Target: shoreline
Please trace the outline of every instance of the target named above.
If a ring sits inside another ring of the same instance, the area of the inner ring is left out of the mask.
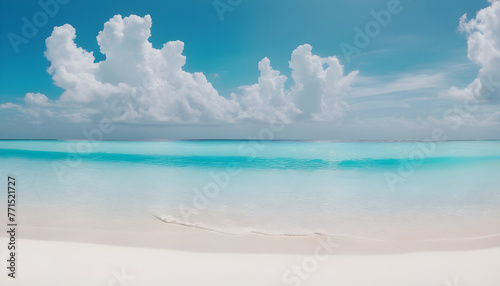
[[[72,228],[19,226],[20,238],[40,241],[85,243],[101,245],[160,249],[172,249],[193,252],[220,253],[240,252],[245,253],[267,253],[302,254],[310,252],[311,246],[316,244],[319,239],[326,239],[335,241],[344,246],[338,252],[347,255],[362,255],[401,254],[433,251],[438,252],[469,251],[500,248],[500,236],[495,236],[473,239],[416,241],[404,240],[376,240],[339,237],[320,235],[289,236],[273,235],[265,235],[257,233],[237,234],[225,234],[210,230],[194,227],[158,221],[160,225],[139,231],[121,230],[107,230]]]

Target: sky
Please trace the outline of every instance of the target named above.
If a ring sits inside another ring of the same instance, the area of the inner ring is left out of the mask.
[[[443,134],[439,139],[500,139],[500,76],[500,2],[481,0],[428,1],[420,0],[355,0],[351,1],[253,0],[86,1],[66,0],[13,1],[0,1],[0,139],[86,139],[119,140],[217,139],[408,140],[433,140],[436,133]]]

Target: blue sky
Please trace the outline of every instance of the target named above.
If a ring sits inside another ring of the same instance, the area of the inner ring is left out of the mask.
[[[426,103],[422,106],[414,105],[404,110],[385,109],[371,110],[367,117],[391,116],[395,118],[408,115],[407,121],[415,121],[417,117],[439,116],[442,112],[428,113],[425,106],[453,106],[453,102],[438,98],[440,93],[453,86],[464,90],[478,75],[479,66],[468,59],[467,35],[458,30],[460,17],[467,13],[470,20],[480,10],[493,5],[487,1],[467,0],[441,1],[401,1],[402,12],[392,16],[390,23],[357,55],[350,62],[344,57],[340,46],[342,42],[352,44],[355,34],[354,27],[362,27],[374,18],[370,12],[386,9],[390,0],[320,1],[287,0],[283,1],[244,0],[225,14],[222,22],[212,1],[72,1],[59,5],[59,11],[47,21],[27,43],[19,44],[17,54],[8,37],[9,33],[22,35],[23,17],[32,20],[33,15],[43,9],[36,1],[1,1],[0,6],[0,104],[23,104],[23,99],[27,93],[39,93],[56,102],[65,89],[55,85],[52,75],[46,71],[51,62],[43,55],[47,48],[45,42],[55,27],[70,24],[76,31],[75,44],[89,52],[93,52],[95,62],[104,61],[96,37],[105,23],[118,14],[125,17],[133,14],[142,17],[150,15],[152,19],[151,35],[149,39],[154,49],[161,49],[165,42],[179,40],[184,43],[183,55],[187,58],[183,70],[189,73],[202,72],[221,97],[230,98],[231,93],[241,93],[239,87],[255,84],[259,76],[258,62],[267,56],[273,69],[286,76],[285,89],[293,88],[292,70],[289,66],[292,52],[304,43],[312,46],[312,53],[322,58],[336,56],[343,67],[345,75],[358,70],[356,80],[352,84],[353,90],[346,91],[346,104],[352,107],[364,100],[360,94],[378,88],[383,88],[399,79],[403,84],[412,82],[411,78],[416,76],[425,83],[430,78],[436,79],[436,84],[428,88],[405,88],[397,94],[381,95],[377,100],[395,102],[397,98],[420,97],[424,98],[435,97],[436,101]],[[342,120],[335,119],[335,125],[342,125],[344,121],[365,116],[355,112],[357,108],[349,108]],[[25,116],[16,117],[9,113],[8,120],[30,125],[30,119]],[[485,109],[493,114],[499,108],[491,106]],[[36,124],[46,125],[48,121],[37,118]],[[481,136],[489,138],[489,129]],[[4,127],[5,134],[13,133]],[[257,119],[256,124],[265,124]],[[8,118],[5,113],[0,119]],[[167,120],[161,123],[173,124]]]

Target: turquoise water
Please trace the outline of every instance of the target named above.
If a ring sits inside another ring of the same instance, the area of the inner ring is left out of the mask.
[[[222,232],[236,234],[254,231],[271,235],[324,233],[328,235],[369,239],[413,240],[464,239],[500,234],[500,141],[424,142],[331,142],[209,141],[131,142],[43,141],[0,141],[0,176],[15,175],[19,183],[19,222],[27,226],[139,230],[161,229],[164,225],[153,216],[172,222],[207,228]]]

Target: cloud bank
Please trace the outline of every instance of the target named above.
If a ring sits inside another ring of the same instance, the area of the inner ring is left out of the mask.
[[[480,68],[477,78],[465,88],[461,89],[454,87],[450,88],[448,95],[455,98],[465,100],[477,99],[482,100],[498,100],[500,93],[500,1],[496,0],[490,0],[491,4],[490,6],[481,10],[477,13],[476,17],[467,22],[467,14],[461,17],[459,26],[459,30],[467,35],[468,53],[468,58]]]
[[[343,99],[358,71],[344,75],[343,67],[336,57],[322,57],[312,54],[312,46],[305,44],[294,50],[290,61],[293,83],[289,89],[284,88],[287,77],[272,68],[269,58],[265,58],[258,63],[260,75],[256,84],[240,87],[240,94],[233,93],[228,97],[221,96],[202,72],[188,73],[183,68],[187,58],[182,55],[184,43],[180,41],[169,41],[160,49],[155,49],[150,42],[152,20],[150,16],[141,17],[134,15],[127,17],[117,15],[105,23],[97,38],[101,53],[105,55],[105,60],[96,62],[94,55],[75,44],[76,30],[69,24],[54,28],[51,36],[46,39],[46,57],[50,62],[48,72],[57,86],[65,91],[54,101],[43,94],[31,92],[25,95],[23,104],[4,103],[0,108],[15,110],[27,116],[34,122],[61,120],[68,122],[96,122],[105,118],[118,122],[139,123],[163,122],[167,123],[234,122],[248,121],[257,122],[308,120],[333,120],[342,116],[348,107]]]

